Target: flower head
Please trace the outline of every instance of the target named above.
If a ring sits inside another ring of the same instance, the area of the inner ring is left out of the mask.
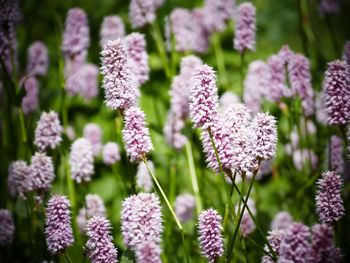
[[[284,235],[285,235],[285,230],[275,229],[276,230],[269,231],[267,239],[271,246],[274,251],[275,251],[278,257],[279,253],[280,245]],[[269,256],[267,255],[263,256],[261,263],[272,263],[274,262],[272,258]],[[265,244],[264,250],[267,252],[269,252],[268,246],[266,245]]]
[[[31,166],[30,164],[32,175],[33,189],[37,191],[49,191],[51,188],[52,183],[55,178],[54,168],[53,163],[51,157],[48,156],[44,153],[35,153],[33,157],[32,155],[31,162]]]
[[[139,263],[161,263],[161,256],[160,258],[161,251],[160,246],[156,243],[151,241],[147,241],[140,244],[136,247],[136,262]]]
[[[333,243],[334,239],[334,233],[332,227],[324,224],[317,224],[312,227],[312,245],[311,243],[312,249],[311,255],[313,262],[326,262],[333,263],[341,261],[341,254],[339,250],[335,246]]]
[[[149,71],[150,71],[148,63],[148,56],[146,48],[146,41],[144,35],[139,33],[134,32],[130,34],[125,37],[125,41],[127,50],[129,63],[134,82],[139,86],[147,82],[149,78]]]
[[[0,246],[5,246],[11,243],[12,243],[14,237],[15,227],[12,216],[9,210],[5,209],[0,209]]]
[[[329,147],[330,152],[329,157],[330,155],[330,169],[335,172],[339,174],[343,174],[344,170],[344,166],[343,147],[343,143],[344,145],[342,138],[335,135],[333,135],[332,137],[331,135],[330,145],[330,149]]]
[[[72,245],[74,241],[73,232],[71,224],[70,208],[71,206],[70,202],[65,196],[55,195],[50,198],[48,202],[46,210],[46,217],[45,230],[46,242],[49,250],[52,254],[56,254],[64,251],[64,250]]]
[[[274,102],[276,102],[286,95],[288,89],[285,83],[285,65],[284,60],[281,56],[277,55],[272,55],[268,60],[267,64],[268,64],[269,69],[268,82],[269,83],[268,87],[268,91],[266,95],[268,99]]]
[[[62,135],[63,129],[60,123],[59,118],[57,113],[53,111],[47,112],[43,112],[41,115],[36,127],[34,143],[40,151],[45,151],[49,149],[54,149],[61,143],[62,139]]]
[[[122,233],[124,240],[125,245],[134,250],[136,249],[137,245],[141,244],[147,241],[151,241],[159,244],[161,240],[161,235],[163,230],[162,221],[161,208],[160,204],[159,199],[155,194],[151,193],[139,193],[139,194],[130,196],[123,201],[121,214],[122,228]]]
[[[266,63],[260,60],[256,60],[249,64],[248,72],[246,78],[244,82],[244,92],[243,97],[245,104],[251,111],[256,112],[260,112],[262,97],[267,93],[268,85],[268,79],[269,69]]]
[[[103,147],[102,154],[103,158],[103,162],[107,165],[111,166],[112,165],[119,161],[121,157],[120,158],[120,153],[118,144],[114,142],[107,142]]]
[[[102,65],[101,70],[103,77],[103,87],[105,91],[105,100],[107,107],[108,107],[114,110],[119,109],[124,110],[129,107],[136,103],[136,88],[133,82],[129,64],[127,58],[127,50],[123,41],[119,39],[115,40],[111,40],[106,43],[101,54]]]
[[[195,198],[190,194],[186,193],[184,194],[178,195],[175,200],[175,212],[177,216],[181,222],[185,222],[191,220],[193,217],[193,211],[196,206],[196,203]]]
[[[93,157],[93,149],[90,141],[84,138],[77,138],[73,143],[71,147],[69,163],[70,163],[71,177],[74,180],[78,183],[86,182],[90,181],[92,176],[94,172]]]
[[[345,46],[344,44],[344,49],[342,59],[347,62],[348,65],[350,65],[350,41],[346,41]]]
[[[46,75],[48,68],[49,60],[47,47],[41,42],[37,41],[32,44],[31,45],[28,50],[27,72],[29,75],[36,76],[42,76]]]
[[[267,160],[273,158],[276,153],[277,135],[276,118],[266,113],[256,113],[253,119],[252,124],[252,128],[254,135],[253,141],[254,155],[257,158],[261,160]]]
[[[113,239],[110,232],[111,230],[111,225],[109,221],[106,217],[100,216],[93,216],[87,223],[87,233],[88,239],[85,246],[87,254],[92,263],[118,263],[117,254],[117,250],[113,243]]]
[[[140,162],[137,169],[136,180],[136,184],[138,188],[146,192],[151,192],[151,191],[153,187],[153,182],[150,174],[145,164],[146,163]],[[154,165],[152,161],[148,161],[149,168],[150,168],[154,173],[155,169]]]
[[[300,96],[302,103],[302,107],[306,116],[310,116],[314,111],[314,95],[311,82],[311,77],[309,61],[306,57],[300,54],[293,54],[290,59],[288,65],[289,80],[291,84],[291,88],[294,94],[298,94]]]
[[[131,0],[129,8],[129,18],[131,22],[132,26],[132,28],[139,28],[145,26],[146,24],[150,24],[155,20],[156,14],[155,16],[156,9],[162,5],[163,1],[164,0],[146,0],[142,1],[136,0]]]
[[[85,125],[83,133],[84,138],[90,141],[91,144],[93,148],[93,151],[94,155],[98,155],[101,150],[102,146],[102,132],[101,128],[98,124],[92,123],[88,123],[90,124]]]
[[[300,223],[293,223],[286,231],[282,239],[279,250],[279,255],[278,262],[281,263],[287,262],[304,263],[310,262],[310,254],[311,250],[310,237],[310,232],[307,226]]]
[[[214,124],[214,120],[217,118],[218,112],[218,93],[216,83],[216,76],[215,72],[211,66],[205,65],[201,65],[196,68],[193,74],[191,79],[190,92],[190,114],[195,128],[202,127],[204,130],[210,127]]]
[[[321,14],[326,15],[330,15],[338,13],[339,11],[340,0],[321,0],[319,3],[318,7]]]
[[[329,125],[343,125],[347,123],[350,119],[350,67],[345,61],[335,60],[337,61],[330,62],[325,73],[324,85],[325,103],[325,107],[328,117],[327,121]]]
[[[27,77],[29,78],[25,78],[20,82],[22,82],[26,93],[22,100],[22,108],[24,113],[27,114],[33,112],[38,109],[39,91],[39,84],[36,78],[34,77]]]
[[[292,224],[293,220],[292,216],[287,212],[285,211],[281,211],[277,213],[271,223],[271,230],[280,229],[286,229]]]
[[[100,46],[103,48],[107,41],[116,39],[124,37],[125,33],[125,28],[124,24],[122,20],[119,16],[115,15],[111,16],[108,16],[104,17],[101,27],[100,34]]]
[[[330,225],[339,220],[344,214],[344,209],[343,202],[341,198],[341,194],[342,182],[341,177],[333,171],[329,171],[322,174],[322,178],[317,181],[317,185],[316,206],[316,211],[318,215],[321,222]]]
[[[227,91],[223,93],[220,98],[220,108],[224,111],[230,106],[233,104],[238,104],[240,101],[239,97],[234,93],[231,91]]]
[[[235,33],[234,44],[234,48],[241,53],[246,50],[250,50],[255,51],[256,25],[256,7],[252,4],[247,2],[247,3],[240,4],[237,8],[235,16],[236,29]]]
[[[233,18],[232,17],[234,13],[235,1],[229,0],[205,0],[204,5],[204,24],[208,32],[210,32],[210,33],[223,31],[226,27],[226,22]]]
[[[185,123],[183,119],[179,116],[179,112],[176,112],[173,107],[168,111],[168,113],[166,123],[165,123],[163,131],[165,136],[166,142],[175,149],[178,150],[182,149],[183,147],[187,142],[187,137],[181,132],[185,125]]]
[[[124,120],[125,124],[124,128],[122,132],[126,150],[127,154],[132,162],[138,162],[142,160],[153,148],[148,128],[146,126],[145,115],[141,109],[137,107],[132,107],[125,111]]]
[[[210,33],[207,29],[205,23],[206,16],[206,12],[204,8],[195,8],[194,10],[193,8],[191,15],[192,15],[193,31],[193,40],[192,47],[193,51],[200,53],[205,53],[208,51],[209,45],[209,41]]]
[[[210,263],[214,263],[219,257],[223,255],[224,249],[222,234],[221,235],[222,228],[221,224],[222,218],[217,212],[217,211],[213,209],[209,209],[201,212],[199,216],[198,229],[198,240],[200,244],[200,249],[203,256],[207,258]]]
[[[33,175],[31,167],[25,162],[20,160],[19,161],[15,161],[10,163],[8,173],[8,185],[9,191],[12,197],[14,197],[18,196],[23,199],[26,199],[26,194],[31,191],[33,190]]]
[[[63,35],[62,50],[66,58],[72,59],[76,56],[78,56],[87,50],[89,46],[90,42],[89,29],[87,15],[82,9],[78,8],[71,8],[68,12],[65,23],[65,29]]]

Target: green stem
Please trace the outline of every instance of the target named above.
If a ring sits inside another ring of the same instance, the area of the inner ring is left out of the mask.
[[[220,81],[225,90],[226,89],[227,89],[228,82],[227,79],[227,74],[225,65],[225,61],[222,48],[221,49],[220,40],[218,33],[215,33],[212,37],[212,41],[215,53],[218,71],[219,71]]]
[[[253,177],[250,183],[246,197],[246,198],[243,205],[242,211],[240,211],[238,221],[236,226],[234,232],[233,236],[230,242],[227,258],[228,262],[231,262],[233,253],[234,244],[239,230],[240,224],[242,220],[245,210],[248,199],[254,182],[258,169],[255,171],[254,172]]]
[[[21,138],[24,145],[25,143],[26,145],[27,141],[26,127],[25,124],[24,115],[23,111],[21,107],[18,108],[19,114],[20,123],[21,131]]]
[[[188,141],[186,145],[186,152],[191,179],[193,191],[195,195],[196,201],[196,207],[197,215],[199,215],[202,210],[202,203],[199,188],[195,168],[192,151],[191,145],[189,141]]]
[[[165,47],[164,45],[164,41],[160,32],[159,26],[156,20],[151,26],[152,35],[157,47],[159,55],[160,55],[163,65],[166,75],[170,80],[171,76],[171,71],[169,67],[168,60],[166,53]]]
[[[65,260],[66,258],[67,263],[71,263],[71,262],[68,255],[66,251],[64,253]]]
[[[333,46],[336,56],[338,56],[339,52],[339,46],[334,28],[333,27],[330,16],[328,15],[325,16],[325,22],[326,20],[327,27],[330,33],[333,45]]]
[[[143,161],[145,164],[147,168],[147,169],[151,176],[157,188],[157,189],[161,195],[167,206],[181,234],[184,247],[184,251],[186,258],[186,262],[190,263],[189,257],[186,250],[185,240],[183,234],[183,228],[172,207],[160,184],[159,183],[152,170],[149,166],[146,158],[144,158]]]
[[[301,0],[298,0],[297,3],[298,13],[299,31],[302,42],[302,46],[303,48],[304,54],[308,57],[307,37],[304,30],[303,23],[303,16],[302,5]]]

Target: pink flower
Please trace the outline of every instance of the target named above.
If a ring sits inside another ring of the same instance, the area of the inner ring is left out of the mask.
[[[85,125],[83,133],[83,137],[88,140],[89,140],[92,146],[94,155],[98,155],[100,153],[102,146],[102,131],[101,127],[97,124],[93,123],[88,123],[90,124]]]
[[[103,161],[105,164],[110,166],[114,164],[119,161],[121,157],[120,156],[119,147],[117,143],[113,142],[109,142],[105,144],[102,151]]]
[[[111,16],[108,16],[104,17],[101,27],[100,32],[100,46],[103,48],[107,41],[116,39],[124,37],[125,33],[125,28],[124,24],[122,20],[119,16],[115,15]]]
[[[39,84],[36,78],[34,77],[27,77],[29,78],[25,78],[21,81],[23,84],[24,88],[26,91],[26,95],[23,97],[22,102],[22,107],[24,114],[28,114],[37,110],[38,109],[39,99]]]
[[[48,156],[44,153],[36,153],[32,156],[30,165],[32,174],[33,189],[37,191],[49,191],[55,178],[54,167],[53,163],[52,158]]]
[[[17,161],[14,161],[10,163],[8,173],[8,185],[9,191],[12,197],[16,197],[18,196],[22,199],[26,199],[26,194],[33,190],[33,175],[31,167],[25,162],[20,160]]]
[[[207,31],[211,33],[223,31],[226,27],[226,24],[228,20],[232,19],[232,17],[234,13],[235,1],[231,0],[205,0],[204,5],[204,23],[207,30]]]
[[[46,75],[48,69],[49,59],[47,47],[41,42],[39,41],[35,41],[28,49],[27,68],[27,72],[29,75],[36,76],[42,76]]]
[[[3,247],[12,243],[14,237],[15,229],[15,225],[10,211],[6,209],[0,209],[0,246]]]
[[[94,173],[93,156],[93,149],[90,141],[84,138],[78,138],[72,144],[69,158],[71,177],[74,180],[78,183],[87,182],[91,181],[91,177]]]

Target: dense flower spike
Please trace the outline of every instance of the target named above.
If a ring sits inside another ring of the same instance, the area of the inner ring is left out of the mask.
[[[71,206],[70,202],[67,197],[58,195],[53,195],[48,202],[46,210],[46,217],[45,230],[46,242],[49,250],[51,254],[55,254],[64,252],[64,250],[72,245],[74,241],[73,232],[71,224],[70,208]]]
[[[348,65],[350,65],[350,41],[346,41],[345,46],[344,44],[344,49],[342,59],[347,62]]]
[[[325,110],[325,100],[324,91],[323,93],[322,91],[317,94],[316,95],[315,103],[316,111],[316,115],[317,121],[324,125],[328,124],[327,123],[327,118],[328,118],[327,114]]]
[[[195,39],[194,30],[194,24],[193,24],[191,11],[183,8],[176,8],[171,11],[170,17],[170,21],[169,19],[171,31],[173,33],[175,41],[175,50],[182,52],[193,50],[194,43]]]
[[[10,163],[8,173],[8,185],[9,191],[12,197],[16,197],[18,196],[23,199],[26,199],[26,194],[31,191],[33,190],[33,174],[30,166],[28,166],[26,162],[19,160],[20,161],[15,161]]]
[[[344,172],[344,166],[343,147],[343,141],[341,137],[334,135],[332,136],[331,137],[329,150],[330,150],[329,158],[330,156],[329,164],[330,162],[330,170],[331,170],[339,174],[343,174]]]
[[[278,258],[279,253],[280,245],[284,235],[285,235],[285,231],[284,230],[276,229],[275,230],[269,231],[269,233],[267,238],[273,250],[276,252]],[[264,256],[263,257],[261,263],[273,263],[274,261],[270,256],[266,255]],[[270,252],[266,244],[264,248],[266,252]]]
[[[151,191],[153,187],[153,182],[150,174],[145,164],[146,163],[140,162],[137,169],[136,180],[136,184],[138,188],[146,192],[151,192]],[[152,172],[153,171],[154,172],[156,170],[152,161],[148,161],[148,165]]]
[[[302,106],[305,116],[309,116],[313,114],[314,110],[314,95],[311,82],[311,77],[309,61],[306,57],[300,54],[293,54],[290,59],[288,65],[288,69],[289,79],[291,86],[292,92],[299,95],[302,101]]]
[[[103,147],[102,153],[103,161],[105,164],[110,166],[114,164],[120,160],[121,159],[120,154],[120,152],[118,144],[114,142],[107,142]]]
[[[105,99],[106,105],[110,108],[114,110],[119,109],[124,110],[129,107],[136,103],[136,88],[133,82],[129,64],[127,58],[127,50],[123,41],[119,39],[115,40],[111,40],[107,42],[101,54],[102,65],[101,68],[102,75],[104,76],[103,81],[103,87],[105,91]]]
[[[214,263],[219,257],[223,255],[224,251],[223,239],[221,234],[222,228],[221,224],[222,218],[214,209],[209,209],[201,212],[199,216],[198,229],[198,239],[200,246],[201,254],[208,259],[209,263]]]
[[[42,76],[46,75],[48,68],[49,60],[47,47],[41,42],[40,41],[36,41],[29,47],[28,51],[27,72],[29,75],[36,76]]]
[[[254,117],[252,123],[252,128],[254,136],[253,139],[254,156],[260,160],[268,160],[274,157],[276,153],[277,135],[276,118],[266,113],[257,113]]]
[[[17,53],[16,30],[16,26],[20,19],[19,4],[19,0],[2,0],[0,3],[1,8],[0,13],[0,57],[4,62],[6,71],[11,75],[13,68],[17,66]]]
[[[15,227],[12,216],[10,211],[6,209],[0,209],[0,246],[4,246],[8,245],[12,243],[14,237]]]
[[[100,34],[100,46],[103,48],[107,41],[116,39],[124,37],[125,33],[125,28],[124,24],[122,20],[119,16],[115,15],[111,16],[108,16],[104,17],[101,27]]]
[[[234,48],[242,53],[246,50],[250,50],[255,51],[256,25],[256,7],[252,4],[247,2],[247,3],[240,4],[237,8],[235,16],[235,21],[236,27],[234,41]]]
[[[63,34],[62,51],[66,58],[73,60],[75,59],[75,56],[78,56],[85,52],[88,48],[90,43],[89,29],[87,15],[82,9],[78,8],[73,8],[68,11],[65,23],[65,29]]]
[[[47,112],[43,112],[41,115],[36,127],[34,143],[40,151],[44,151],[50,149],[54,149],[61,143],[62,139],[62,135],[63,129],[60,123],[59,118],[57,113],[53,111]]]
[[[80,209],[79,213],[77,217],[77,221],[79,228],[82,233],[86,232],[85,231],[87,220],[88,220],[94,216],[105,216],[106,214],[106,210],[103,201],[100,196],[99,196],[95,194],[87,194],[85,198],[85,203],[84,208]]]
[[[89,140],[93,148],[93,151],[94,155],[98,155],[100,153],[102,146],[102,131],[101,127],[97,124],[93,123],[88,123],[90,124],[85,125],[83,133],[83,137],[88,140]]]
[[[118,257],[117,259],[118,254],[116,249],[113,243],[113,239],[111,233],[111,225],[109,221],[104,217],[99,216],[95,216],[89,220],[87,224],[87,233],[88,239],[85,246],[86,248],[87,255],[91,261],[91,263],[118,263]]]
[[[340,0],[322,0],[319,3],[319,7],[318,5],[320,12],[324,15],[330,15],[338,13],[339,11]]]
[[[99,91],[98,82],[98,67],[93,64],[85,64],[80,67],[73,73],[69,77],[66,82],[66,89],[69,94],[74,95],[80,94],[84,98],[87,100],[90,100],[98,96]]]
[[[317,181],[317,189],[318,187],[316,198],[316,211],[318,215],[321,222],[330,225],[339,220],[344,214],[344,209],[343,202],[341,198],[341,194],[342,182],[341,177],[333,171],[329,171],[322,174],[322,178]]]
[[[312,253],[311,251],[312,262],[319,263],[323,262],[327,262],[332,263],[341,262],[341,253],[339,249],[335,247],[333,243],[334,237],[333,229],[331,227],[324,224],[317,224],[312,227]]]
[[[244,82],[244,92],[243,97],[245,104],[251,111],[255,112],[259,112],[261,107],[261,102],[263,97],[267,93],[268,87],[268,79],[269,69],[266,63],[260,60],[256,60],[249,64],[248,71],[246,78]]]
[[[191,220],[193,217],[193,211],[196,205],[196,202],[194,196],[190,194],[186,193],[177,196],[175,202],[175,212],[178,218],[181,222],[185,222]]]
[[[233,151],[231,140],[230,139],[229,130],[224,124],[222,119],[213,123],[215,124],[210,128],[211,133],[219,158],[221,162],[222,168],[225,171],[230,171],[232,167]],[[201,139],[203,147],[203,151],[206,155],[206,161],[209,167],[216,172],[219,173],[220,169],[218,161],[216,157],[215,149],[214,148],[208,131],[203,131]]]
[[[92,145],[88,139],[82,138],[77,138],[73,143],[71,147],[70,155],[69,159],[71,175],[71,178],[77,182],[77,183],[88,182],[91,180],[91,176],[94,174],[93,155],[93,149]]]
[[[125,111],[124,120],[125,124],[122,132],[123,134],[123,138],[125,145],[126,152],[132,162],[138,162],[142,160],[153,148],[148,128],[146,127],[145,116],[144,112],[140,108],[136,107],[132,107]]]
[[[32,175],[33,189],[40,192],[41,191],[49,191],[51,188],[52,182],[53,182],[55,178],[54,167],[51,157],[48,156],[44,153],[35,153],[33,157],[32,155],[31,162],[31,166],[30,164]]]
[[[196,8],[192,10],[192,14],[193,32],[193,45],[192,47],[193,51],[200,53],[205,53],[208,51],[209,45],[209,38],[210,34],[206,28],[205,21],[206,18],[205,13],[205,9],[203,8]]]
[[[38,109],[39,91],[39,84],[35,77],[30,77],[26,78],[25,78],[21,81],[26,92],[26,95],[23,97],[22,102],[22,107],[24,114],[28,114],[37,110]]]
[[[247,236],[255,230],[256,226],[249,213],[247,208],[245,208],[243,215],[242,220],[240,224],[240,229],[243,237],[245,237]],[[256,209],[254,200],[250,198],[248,198],[247,204],[249,208],[254,215],[256,215]],[[239,208],[237,205],[236,209],[237,213]]]
[[[139,28],[145,26],[146,24],[150,24],[154,21],[156,16],[155,13],[157,9],[158,8],[162,5],[164,1],[162,0],[146,0],[142,1],[136,0],[131,0],[129,8],[129,18],[131,22],[132,26],[132,28]]]
[[[287,212],[285,211],[281,211],[277,213],[271,223],[271,230],[280,229],[286,229],[292,224],[293,220],[292,216]]]
[[[121,215],[122,227],[121,227],[125,245],[134,250],[136,249],[137,245],[141,244],[146,241],[150,241],[159,244],[161,240],[161,235],[163,231],[162,220],[161,208],[159,198],[155,194],[151,193],[139,193],[139,194],[130,196],[123,201]]]
[[[161,263],[161,256],[160,258],[161,250],[159,246],[159,245],[154,242],[150,241],[146,241],[138,245],[136,249],[136,262],[139,263]]]
[[[215,72],[212,67],[205,64],[197,67],[194,72],[191,79],[190,92],[190,114],[195,128],[201,127],[204,129],[210,128],[217,117],[218,113],[218,93],[216,83],[216,76]]]
[[[325,101],[325,108],[328,115],[327,123],[331,125],[343,125],[347,123],[350,119],[350,66],[344,61],[337,60],[332,62],[328,63],[327,71],[325,73],[324,85]]]
[[[223,93],[220,98],[220,108],[224,111],[230,106],[233,104],[238,104],[240,101],[239,97],[234,93],[231,91],[227,91]]]
[[[180,132],[184,128],[185,124],[184,120],[179,116],[179,112],[178,112],[174,110],[175,106],[173,107],[168,112],[167,120],[164,126],[164,127],[163,131],[165,136],[166,142],[177,150],[179,150],[183,148],[183,147],[187,142],[187,137]]]
[[[286,231],[283,237],[280,245],[278,262],[281,263],[290,262],[301,263],[305,263],[310,262],[311,249],[310,238],[310,232],[307,226],[300,223],[293,223]]]
[[[150,71],[148,63],[148,57],[145,36],[142,34],[134,32],[128,35],[125,38],[126,45],[131,73],[133,74],[133,81],[139,86],[147,82],[149,78],[149,71]]]
[[[267,64],[268,64],[269,69],[268,82],[269,83],[268,87],[269,87],[268,91],[266,95],[268,99],[274,102],[278,102],[283,96],[285,96],[288,90],[285,83],[285,71],[284,60],[281,56],[277,55],[272,55],[268,60]]]
[[[223,31],[226,27],[226,22],[231,19],[234,13],[235,1],[231,0],[205,0],[204,7],[204,19],[203,21],[207,31],[211,33]]]

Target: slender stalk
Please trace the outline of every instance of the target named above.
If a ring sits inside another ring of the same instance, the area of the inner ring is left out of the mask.
[[[241,100],[243,103],[244,89],[244,63],[245,51],[243,50],[240,54],[240,80],[241,96]]]
[[[333,46],[336,56],[338,56],[340,51],[339,46],[337,39],[337,35],[333,27],[330,16],[328,15],[325,16],[325,22],[326,20],[327,27],[331,36]]]
[[[146,158],[144,158],[143,161],[145,164],[157,188],[157,189],[161,195],[167,206],[181,234],[184,247],[184,253],[186,257],[186,262],[188,263],[190,262],[189,257],[187,253],[185,241],[183,232],[183,228],[172,207],[160,184],[159,183],[152,170],[149,166]]]
[[[202,210],[202,203],[199,189],[198,184],[193,157],[191,145],[189,141],[188,141],[185,147],[186,147],[186,152],[189,169],[190,174],[191,178],[192,185],[193,191],[195,195],[196,203],[196,207],[197,215],[199,215]]]
[[[156,44],[158,51],[159,55],[160,55],[165,72],[167,77],[170,78],[171,78],[171,71],[169,67],[168,60],[166,53],[165,47],[164,45],[164,41],[160,32],[159,26],[156,20],[151,26],[151,30],[152,36]]]
[[[71,263],[70,259],[69,258],[68,254],[65,250],[64,254],[65,260],[66,258],[67,263]]]
[[[228,82],[227,78],[227,74],[225,65],[225,61],[223,51],[221,47],[220,40],[218,33],[215,33],[212,37],[212,41],[214,49],[217,64],[218,72],[219,70],[220,81],[224,88],[227,89]]]
[[[24,115],[23,111],[21,107],[18,108],[20,122],[21,132],[21,138],[24,145],[25,143],[26,145],[27,141],[26,127],[25,124]]]
[[[297,2],[298,16],[299,28],[299,32],[302,43],[303,50],[305,55],[308,57],[309,51],[308,53],[307,38],[306,33],[305,33],[303,25],[303,16],[302,5],[301,0],[298,0]]]
[[[253,177],[250,183],[246,197],[246,198],[243,205],[242,211],[240,211],[240,212],[237,224],[235,228],[233,236],[230,242],[227,258],[228,262],[231,262],[233,253],[233,249],[238,232],[245,210],[248,199],[254,182],[256,176],[258,171],[258,169],[255,171],[254,172]]]

